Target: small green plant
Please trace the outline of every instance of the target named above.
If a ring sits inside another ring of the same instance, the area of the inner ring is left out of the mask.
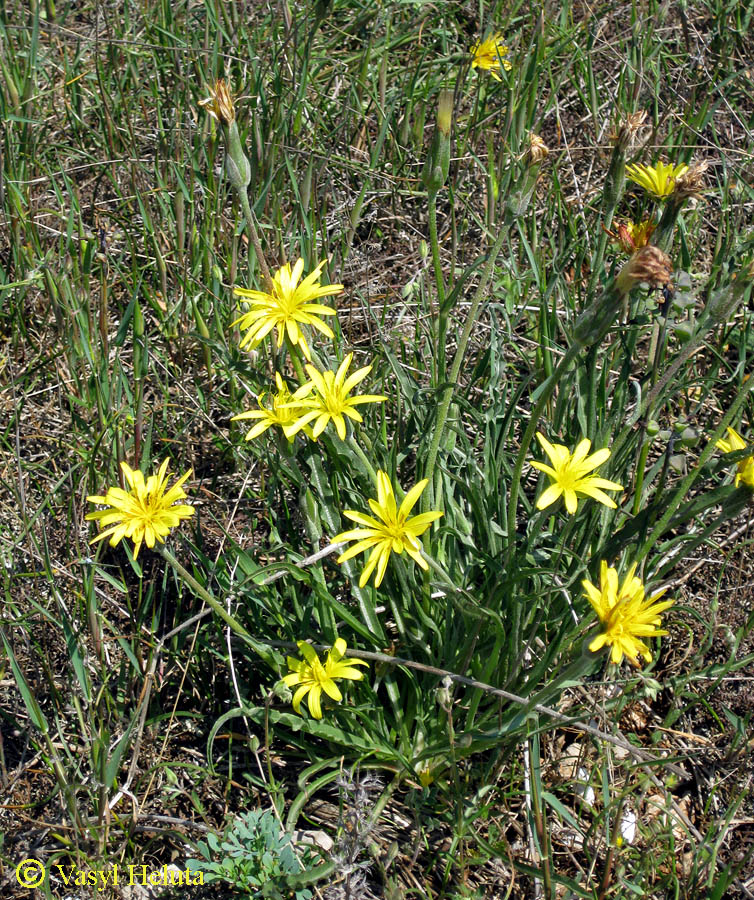
[[[281,898],[295,896],[296,900],[309,900],[313,895],[308,889],[295,887],[290,878],[301,874],[305,868],[315,865],[318,857],[316,851],[305,847],[300,861],[291,844],[291,836],[282,832],[278,821],[271,811],[248,811],[231,824],[220,837],[210,832],[206,842],[198,842],[197,847],[203,859],[188,859],[187,866],[191,872],[200,871],[204,873],[204,882],[225,881],[239,894],[254,897]]]

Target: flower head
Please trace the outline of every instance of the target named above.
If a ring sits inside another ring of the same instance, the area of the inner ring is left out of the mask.
[[[350,353],[343,361],[336,372],[328,371],[320,373],[311,365],[306,365],[306,370],[311,380],[296,391],[291,402],[304,411],[291,425],[283,427],[287,437],[291,437],[300,430],[313,421],[312,433],[315,439],[319,436],[331,420],[341,440],[345,440],[346,434],[345,415],[359,423],[363,421],[362,416],[355,408],[359,404],[385,401],[387,397],[383,395],[359,395],[349,398],[349,392],[371,372],[372,365],[358,369],[346,379],[346,375],[354,354]]]
[[[680,175],[676,177],[672,196],[674,201],[681,202],[691,198],[698,200],[702,198],[706,188],[705,183],[705,175],[710,165],[709,160],[703,160],[698,163],[694,164],[689,167]]]
[[[282,680],[288,687],[298,686],[293,697],[293,707],[296,713],[300,714],[300,705],[303,698],[308,694],[307,702],[310,714],[317,719],[322,719],[321,696],[323,691],[336,702],[342,701],[342,695],[334,679],[362,680],[364,673],[352,667],[357,665],[368,666],[367,662],[353,658],[343,661],[347,644],[342,638],[337,638],[323,665],[314,648],[305,641],[298,641],[297,645],[305,660],[299,660],[288,656],[287,660],[290,671]]]
[[[636,251],[622,268],[616,278],[616,287],[621,294],[629,293],[638,283],[648,283],[654,287],[658,287],[670,283],[672,278],[672,264],[668,256],[657,247],[649,244]]]
[[[299,284],[304,266],[303,259],[299,259],[292,269],[288,262],[274,273],[272,293],[235,287],[233,291],[252,307],[234,322],[246,333],[241,342],[241,348],[249,344],[254,348],[272,329],[277,329],[277,345],[281,348],[286,331],[292,344],[300,346],[307,359],[311,359],[310,351],[300,325],[310,325],[331,339],[335,336],[332,330],[318,317],[336,315],[335,310],[311,301],[321,297],[340,293],[344,289],[342,284],[319,285],[319,281],[325,259]]]
[[[601,561],[599,589],[586,579],[582,583],[586,595],[605,630],[591,641],[588,648],[594,652],[606,645],[611,647],[611,659],[617,666],[625,655],[633,665],[638,666],[638,655],[642,655],[647,662],[651,661],[651,652],[641,638],[660,636],[668,633],[656,627],[661,624],[660,614],[674,604],[673,600],[658,602],[664,591],[655,594],[649,598],[645,598],[645,589],[640,579],[635,576],[636,564],[631,565],[621,585],[616,568],[608,567],[607,562]]]
[[[648,245],[656,226],[651,220],[647,219],[639,223],[628,222],[619,224],[615,232],[604,229],[610,238],[626,253],[632,253]]]
[[[224,79],[220,79],[216,81],[214,88],[210,88],[210,96],[203,100],[199,101],[199,105],[206,109],[206,111],[222,125],[228,128],[235,120],[235,112],[232,97],[229,89]]]
[[[260,409],[248,411],[232,417],[231,421],[250,419],[256,419],[260,420],[246,433],[245,440],[249,441],[259,436],[273,425],[285,428],[300,418],[304,409],[293,401],[293,397],[279,372],[275,376],[277,388],[277,393],[269,395],[271,400],[271,406],[265,406],[264,401],[267,394],[263,393],[256,396]],[[293,441],[293,435],[287,435],[289,441]],[[310,429],[304,429],[310,434]]]
[[[634,144],[640,132],[644,127],[647,116],[646,111],[640,111],[628,114],[624,119],[618,121],[615,127],[609,136],[610,140],[619,148],[620,152],[624,153],[630,149]]]
[[[501,33],[496,33],[474,44],[471,49],[472,58],[471,67],[488,70],[495,80],[501,81],[502,79],[499,73],[501,66],[507,71],[512,68],[512,64],[504,58],[509,52],[509,48],[504,44]]]
[[[591,444],[589,439],[581,440],[572,454],[564,445],[549,443],[541,433],[537,433],[537,439],[552,463],[552,467],[537,461],[530,463],[533,467],[546,473],[552,482],[539,498],[536,505],[540,510],[549,506],[563,495],[567,512],[573,514],[577,511],[578,499],[577,495],[589,496],[611,508],[616,508],[616,504],[602,489],[623,490],[621,485],[598,476],[587,475],[610,457],[610,449],[603,448],[588,456]]]
[[[532,166],[540,164],[546,159],[550,151],[542,139],[535,132],[529,132],[527,139],[527,145],[521,157],[527,166]]]
[[[663,199],[669,196],[673,191],[677,180],[687,172],[689,166],[682,164],[677,165],[665,164],[660,161],[653,166],[648,166],[641,164],[626,165],[626,173],[627,177],[639,184],[648,192],[659,199]]]
[[[121,462],[121,468],[129,490],[111,486],[104,496],[94,495],[86,497],[90,502],[111,507],[87,514],[86,520],[99,520],[100,526],[112,526],[101,532],[91,543],[109,537],[113,548],[124,536],[134,542],[134,559],[138,556],[143,541],[152,549],[156,540],[163,543],[170,530],[178,525],[181,519],[194,515],[194,507],[185,504],[173,505],[187,497],[182,485],[191,474],[191,469],[168,489],[167,458],[156,473],[145,479],[141,470],[132,470],[126,462]]]
[[[747,487],[754,489],[754,456],[749,456],[738,461],[737,466],[737,472],[735,480],[735,487],[742,483]],[[743,450],[747,447],[747,443],[742,436],[737,433],[735,429],[728,427],[727,430],[728,436],[728,440],[721,439],[716,442],[716,447],[726,453],[732,453]]]
[[[407,492],[401,504],[397,507],[393,487],[386,473],[380,469],[377,474],[377,500],[369,499],[369,506],[377,518],[352,510],[345,510],[344,515],[363,527],[340,533],[331,539],[334,543],[354,540],[358,541],[337,559],[340,564],[360,553],[372,550],[360,578],[359,586],[364,587],[376,566],[375,586],[380,587],[392,551],[400,555],[405,550],[423,570],[428,570],[428,565],[421,555],[421,544],[418,538],[424,533],[431,523],[443,515],[441,511],[430,511],[408,518],[409,514],[427,485],[429,480],[423,479]]]

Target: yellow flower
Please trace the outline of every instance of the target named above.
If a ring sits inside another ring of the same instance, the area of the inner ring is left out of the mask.
[[[292,401],[293,396],[284,382],[280,373],[276,373],[275,377],[277,388],[277,393],[271,395],[272,407],[267,407],[263,405],[266,393],[258,394],[257,399],[260,409],[245,412],[232,417],[231,421],[250,419],[260,419],[246,434],[245,440],[249,441],[259,436],[273,425],[284,427],[289,426],[301,416],[303,408],[299,405]],[[287,435],[289,441],[293,441],[293,435]],[[311,429],[304,429],[311,437]]]
[[[640,579],[635,576],[636,564],[631,566],[620,585],[617,571],[602,560],[600,570],[600,589],[586,579],[582,583],[587,597],[605,630],[590,642],[589,649],[594,652],[606,645],[611,647],[611,661],[618,666],[625,655],[634,666],[639,666],[638,655],[642,655],[647,662],[651,661],[651,652],[641,638],[662,636],[668,632],[658,628],[661,623],[660,614],[674,604],[673,600],[658,602],[665,590],[645,599],[645,589]]]
[[[300,346],[306,358],[311,361],[310,351],[300,325],[310,325],[331,339],[335,336],[329,326],[318,317],[337,315],[333,309],[311,301],[321,297],[340,293],[344,289],[342,284],[319,285],[319,281],[325,259],[299,284],[304,265],[303,259],[299,259],[292,269],[288,262],[274,274],[272,293],[235,287],[233,292],[250,304],[251,308],[234,322],[246,333],[241,342],[242,348],[248,344],[255,348],[273,329],[277,329],[277,346],[281,348],[286,331],[292,344]]]
[[[647,166],[640,164],[626,165],[626,176],[640,185],[648,192],[659,199],[664,199],[672,193],[676,180],[688,171],[688,166],[683,164],[675,166],[671,164],[665,164],[660,161],[653,166]]]
[[[282,680],[289,688],[298,685],[293,697],[293,707],[296,713],[301,714],[300,705],[303,698],[308,694],[307,702],[310,714],[317,719],[322,719],[321,696],[323,691],[336,702],[342,701],[342,695],[334,679],[362,680],[364,673],[352,667],[356,665],[368,666],[368,662],[352,658],[342,662],[346,649],[346,641],[339,637],[329,652],[324,665],[311,645],[304,641],[298,641],[297,645],[305,660],[298,660],[289,656],[287,660],[290,671]]]
[[[334,424],[341,441],[346,439],[345,415],[359,423],[363,421],[362,416],[355,408],[359,404],[385,401],[388,397],[381,395],[360,395],[353,397],[348,396],[349,392],[371,372],[372,365],[358,369],[346,379],[346,374],[354,354],[350,353],[343,361],[336,372],[328,371],[320,373],[311,365],[306,365],[306,370],[311,380],[299,388],[292,397],[291,403],[306,411],[293,424],[283,427],[287,437],[291,437],[311,422],[315,421],[311,432],[316,440],[331,420]]]
[[[441,511],[431,511],[409,518],[409,513],[428,484],[428,479],[423,479],[407,492],[401,504],[397,507],[392,485],[386,473],[380,469],[377,473],[378,500],[369,499],[369,505],[376,518],[351,510],[344,510],[345,516],[363,527],[340,533],[332,538],[332,544],[354,540],[358,541],[338,558],[339,564],[367,550],[372,551],[360,578],[359,586],[364,587],[376,566],[375,586],[380,587],[392,551],[400,555],[405,550],[423,570],[428,570],[428,565],[421,555],[421,544],[418,538],[424,533],[431,523],[443,515]]]
[[[647,246],[656,226],[651,220],[647,219],[639,223],[628,222],[619,224],[615,232],[604,229],[608,235],[616,243],[627,253],[634,253],[635,251]]]
[[[173,486],[166,490],[168,481],[167,469],[168,463],[167,458],[162,464],[157,474],[150,475],[146,481],[141,470],[132,470],[125,461],[121,463],[122,472],[129,487],[128,492],[116,486],[108,489],[105,496],[94,495],[86,497],[89,502],[110,506],[110,509],[100,510],[87,514],[86,520],[99,520],[100,526],[113,526],[101,532],[91,543],[110,537],[110,545],[114,547],[125,537],[134,542],[134,559],[138,556],[143,541],[152,549],[156,540],[163,543],[170,530],[178,525],[181,519],[189,517],[195,513],[191,505],[173,504],[188,497],[181,486],[191,474],[191,470],[185,473]]]
[[[550,506],[563,494],[567,513],[574,514],[577,510],[578,500],[577,495],[589,496],[611,508],[616,508],[615,502],[600,489],[623,490],[621,485],[598,476],[589,476],[587,473],[598,467],[610,457],[609,449],[603,448],[588,456],[591,440],[585,439],[580,442],[572,453],[563,445],[549,443],[541,433],[537,433],[537,438],[552,463],[552,467],[537,461],[530,463],[533,467],[546,473],[552,482],[539,498],[535,506],[540,510]]]
[[[496,33],[473,45],[471,49],[472,58],[471,67],[488,70],[497,81],[502,81],[499,71],[501,66],[507,71],[511,69],[512,65],[508,60],[503,58],[509,53],[509,48],[503,42],[501,33]]]
[[[749,456],[738,461],[737,466],[737,472],[735,480],[735,487],[742,483],[747,487],[754,489],[754,457]],[[747,442],[732,428],[728,426],[727,431],[729,440],[720,439],[716,443],[716,447],[726,453],[733,453],[747,448]]]

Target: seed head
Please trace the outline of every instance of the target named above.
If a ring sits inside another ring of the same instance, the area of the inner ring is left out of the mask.
[[[530,132],[528,135],[528,145],[522,157],[527,166],[539,164],[549,155],[549,150],[542,139],[536,133]]]
[[[656,287],[670,283],[672,275],[672,264],[668,256],[660,249],[652,245],[648,245],[638,250],[629,260],[618,275],[616,282],[620,294],[627,294],[636,284],[644,282]]]
[[[229,127],[235,120],[235,114],[233,102],[228,86],[224,79],[218,79],[215,84],[214,88],[210,88],[210,96],[202,101],[199,101],[199,105],[205,108],[210,115],[218,121],[224,127]]]
[[[683,174],[676,178],[671,198],[677,202],[682,202],[690,198],[701,199],[705,190],[704,176],[710,165],[709,161],[704,160],[696,164],[691,165]]]
[[[626,118],[619,121],[610,135],[610,139],[618,148],[622,153],[626,153],[634,146],[638,139],[638,135],[644,126],[647,114],[644,110],[628,114]]]

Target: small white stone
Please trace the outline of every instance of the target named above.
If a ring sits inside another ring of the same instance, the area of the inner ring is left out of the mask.
[[[583,783],[577,784],[576,793],[581,796],[585,804],[591,807],[594,805],[595,797],[595,793],[588,781],[589,776],[587,770],[583,767],[579,767],[577,774],[578,781]]]
[[[620,824],[620,833],[624,842],[632,844],[636,838],[637,824],[637,817],[634,811],[628,808],[624,808]]]

